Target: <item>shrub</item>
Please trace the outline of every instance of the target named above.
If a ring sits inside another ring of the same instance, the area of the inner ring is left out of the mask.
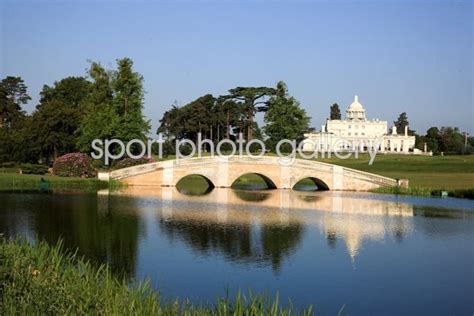
[[[471,189],[460,189],[449,191],[448,194],[450,197],[463,198],[470,199],[474,199],[474,188],[469,188]]]
[[[19,168],[23,174],[36,174],[43,175],[48,172],[48,167],[44,165],[38,164],[31,164],[27,163],[25,164],[21,164]]]
[[[13,168],[17,166],[18,165],[14,162],[5,162],[1,164],[1,167],[4,168]]]
[[[0,173],[14,173],[18,172],[18,165],[14,162],[5,162],[0,164]]]
[[[132,166],[144,164],[156,162],[153,158],[142,157],[144,158],[135,159],[128,157],[125,158],[117,161],[114,161],[113,166],[114,169],[118,169],[130,167]]]
[[[96,173],[92,166],[92,162],[90,157],[86,154],[82,153],[68,153],[56,159],[53,165],[53,173],[59,176],[70,177],[84,177],[82,178],[91,177],[95,177]]]

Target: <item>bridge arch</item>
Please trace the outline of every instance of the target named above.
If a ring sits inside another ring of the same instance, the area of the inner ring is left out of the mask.
[[[317,177],[311,176],[304,176],[298,179],[292,187],[293,190],[302,191],[308,191],[310,190],[300,189],[298,187],[303,181],[310,182],[316,187],[316,189],[311,191],[325,191],[330,190],[328,184],[324,182],[324,181]]]
[[[240,189],[277,189],[277,186],[274,181],[270,179],[271,178],[261,173],[255,172],[245,172],[247,173],[242,174],[234,179],[231,183],[231,188]],[[244,183],[240,182],[243,177],[245,181],[245,177],[250,178],[250,181],[255,180],[255,176],[259,178],[265,183],[266,187],[261,187],[257,185],[252,185],[252,181],[248,186],[244,181]]]
[[[204,195],[210,193],[215,187],[214,183],[210,179],[204,175],[195,173],[194,173],[183,176],[176,183],[176,187],[178,191],[184,194],[189,195]]]

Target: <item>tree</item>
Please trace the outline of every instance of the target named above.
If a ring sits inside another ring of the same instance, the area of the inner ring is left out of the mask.
[[[113,102],[118,118],[119,125],[116,130],[117,137],[125,142],[136,139],[146,140],[146,135],[149,131],[150,127],[150,122],[146,120],[143,114],[143,100],[144,96],[143,81],[143,76],[137,72],[133,71],[133,61],[127,58],[117,60],[118,69],[114,74],[112,84],[114,96]],[[137,149],[131,148],[136,151]]]
[[[396,121],[394,121],[394,125],[396,128],[398,134],[400,134],[404,133],[405,127],[405,126],[409,126],[409,124],[406,112],[402,112]],[[415,133],[415,131],[408,128],[408,135],[414,135]]]
[[[340,120],[341,118],[341,112],[338,104],[336,103],[334,103],[330,108],[330,119],[333,120]]]
[[[168,139],[177,138],[180,130],[180,126],[178,125],[179,117],[181,111],[176,101],[171,107],[171,110],[165,111],[162,117],[159,121],[160,125],[157,130],[157,134],[161,133]]]
[[[472,153],[472,146],[465,146],[465,135],[459,131],[458,127],[432,127],[427,130],[426,135],[417,138],[417,148],[423,149],[426,142],[427,148],[435,153],[443,152],[450,154]]]
[[[265,112],[268,108],[268,101],[266,99],[274,95],[276,91],[274,88],[264,87],[238,87],[229,90],[229,95],[225,96],[226,99],[231,99],[237,102],[242,102],[244,107],[245,119],[245,124],[247,132],[247,140],[251,140],[253,138],[254,124],[254,116],[256,112]]]
[[[217,131],[215,136],[218,142],[224,135],[227,139],[231,139],[231,132],[235,133],[239,133],[243,132],[246,118],[245,111],[244,113],[245,107],[243,102],[236,101],[232,99],[228,99],[224,96],[220,96],[222,97],[217,98],[214,112],[214,116],[216,119]]]
[[[33,113],[31,123],[32,139],[45,161],[55,160],[59,155],[77,150],[76,141],[76,134],[83,118],[85,102],[89,94],[90,84],[84,77],[68,77],[55,82],[53,86],[44,85],[40,94],[41,96],[40,102]]]
[[[197,134],[201,132],[203,136],[214,141],[218,141],[225,136],[230,139],[230,132],[239,132],[243,129],[244,108],[241,103],[233,100],[222,97],[216,98],[210,94],[206,94],[180,108],[176,103],[172,105],[171,109],[165,112],[160,120],[160,125],[156,133],[163,133],[169,140],[186,138],[195,141],[197,140]]]
[[[55,160],[59,155],[76,150],[75,137],[75,133],[78,127],[78,112],[72,107],[60,101],[54,99],[39,105],[33,114],[31,126],[34,132],[34,140],[38,147],[45,161]]]
[[[295,98],[288,95],[288,90],[286,84],[280,80],[277,85],[276,94],[269,99],[268,106],[268,110],[265,114],[264,120],[266,124],[264,130],[268,138],[267,143],[271,149],[275,150],[277,144],[280,140],[285,139],[300,141],[304,138],[304,133],[308,131],[310,118],[307,115],[305,110],[301,108],[299,103]],[[286,151],[288,148],[284,148]]]
[[[19,77],[9,76],[0,81],[0,162],[15,161],[23,161],[28,162],[35,159],[30,154],[35,146],[26,141],[32,130],[29,124],[30,120],[22,109],[22,105],[24,105],[31,99],[27,93],[27,88],[23,80]]]
[[[90,92],[91,84],[86,78],[82,77],[77,77],[71,76],[63,79],[59,81],[54,82],[54,86],[51,87],[45,84],[40,94],[41,95],[40,104],[43,104],[53,100],[61,102],[73,108],[79,109],[82,105],[86,99]]]
[[[38,163],[40,155],[40,151],[38,146],[34,139],[32,123],[32,119],[31,116],[25,116],[16,122],[13,128],[6,129],[0,128],[0,162],[23,162]]]
[[[135,112],[141,112],[143,105],[143,97],[144,93],[143,88],[143,76],[132,69],[133,65],[133,61],[128,58],[125,58],[117,60],[118,70],[114,72],[112,84],[114,92],[114,104],[116,108],[117,114],[123,117]]]
[[[211,138],[211,134],[212,126],[217,125],[217,118],[214,116],[216,99],[210,94],[206,94],[189,103],[182,107],[178,107],[177,105],[173,105],[170,111],[165,112],[160,122],[160,126],[157,132],[159,133],[163,133],[169,138],[181,139],[186,138],[197,142],[198,133],[202,133],[203,137],[207,137]]]
[[[464,136],[462,135],[457,127],[441,127],[439,134],[440,135],[439,150],[446,153],[454,153],[459,154],[464,151]]]
[[[97,62],[92,62],[88,72],[92,82],[89,95],[86,101],[85,114],[84,118],[81,123],[80,132],[78,136],[77,143],[81,151],[90,151],[93,139],[106,139],[117,138],[125,142],[135,139],[145,140],[151,124],[145,118],[143,114],[143,99],[144,95],[143,82],[143,77],[138,73],[133,71],[133,63],[131,59],[124,58],[117,60],[118,70],[106,70]],[[136,152],[136,147],[131,149]]]
[[[31,99],[27,92],[27,88],[23,80],[19,77],[8,76],[0,82],[0,127],[5,129],[13,127],[14,124],[25,115],[24,111],[22,109],[22,105],[24,105]]]
[[[113,72],[105,70],[100,63],[92,62],[88,71],[88,75],[92,80],[88,97],[85,101],[85,112],[84,117],[80,124],[78,136],[76,140],[78,146],[81,151],[86,152],[91,151],[91,144],[94,139],[109,139],[114,138],[116,128],[118,125],[118,116],[113,106],[113,94],[111,78]]]

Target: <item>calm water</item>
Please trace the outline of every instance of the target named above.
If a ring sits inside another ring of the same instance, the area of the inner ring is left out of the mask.
[[[130,189],[111,194],[42,194],[0,193],[0,232],[8,236],[22,235],[32,239],[38,237],[54,244],[60,236],[68,248],[75,249],[92,260],[109,263],[116,272],[125,271],[133,278],[151,278],[153,286],[168,297],[186,297],[198,303],[212,302],[228,288],[231,293],[238,288],[271,294],[278,290],[283,299],[291,298],[296,306],[314,305],[320,314],[335,314],[344,303],[348,314],[447,314],[470,315],[474,314],[474,201],[446,198],[422,198],[350,193],[273,191],[257,192],[216,189],[204,196],[186,196],[173,189]]]

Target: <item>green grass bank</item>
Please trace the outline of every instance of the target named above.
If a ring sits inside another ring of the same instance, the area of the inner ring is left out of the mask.
[[[72,190],[95,191],[112,187],[117,186],[119,183],[102,181],[97,179],[89,178],[61,177],[50,175],[38,175],[26,174],[10,173],[0,172],[0,191],[12,191],[45,190]]]
[[[339,159],[333,155],[331,158],[320,158],[316,161],[331,163],[393,178],[405,178],[410,180],[410,188],[406,190],[395,188],[382,188],[374,192],[400,194],[423,195],[437,194],[442,190],[446,190],[452,196],[457,197],[472,198],[472,192],[474,188],[474,155],[433,156],[391,155],[378,154],[373,164],[368,165],[370,157],[366,154],[362,154],[357,158]],[[96,179],[68,178],[49,175],[44,176],[25,174],[19,174],[12,172],[4,172],[0,171],[0,191],[11,190],[37,190],[42,188],[41,178],[46,179],[48,189],[59,190],[87,190],[91,191],[108,188],[115,188],[120,185],[116,182],[104,182]],[[201,184],[199,179],[188,179],[182,183],[188,190],[199,194],[206,185]],[[241,178],[237,186],[253,185],[260,186],[265,183],[259,178],[248,175]],[[174,156],[170,156],[165,159],[174,159]]]
[[[103,315],[289,315],[312,315],[312,308],[299,311],[294,309],[281,307],[278,296],[272,299],[257,295],[238,295],[232,299],[220,298],[212,305],[195,306],[185,300],[163,301],[158,293],[151,289],[147,282],[130,284],[127,280],[116,278],[106,266],[94,266],[73,254],[66,254],[60,244],[52,247],[44,242],[31,245],[24,240],[8,240],[0,237],[0,315],[37,315],[41,314],[64,315],[88,314]]]
[[[373,165],[368,165],[370,158],[367,154],[360,155],[358,159],[353,158],[344,160],[333,157],[329,159],[319,159],[319,161],[331,163],[393,178],[402,178],[409,179],[411,188],[420,188],[438,190],[443,189],[452,190],[474,188],[474,155],[435,156],[389,155],[378,154],[375,159]]]

